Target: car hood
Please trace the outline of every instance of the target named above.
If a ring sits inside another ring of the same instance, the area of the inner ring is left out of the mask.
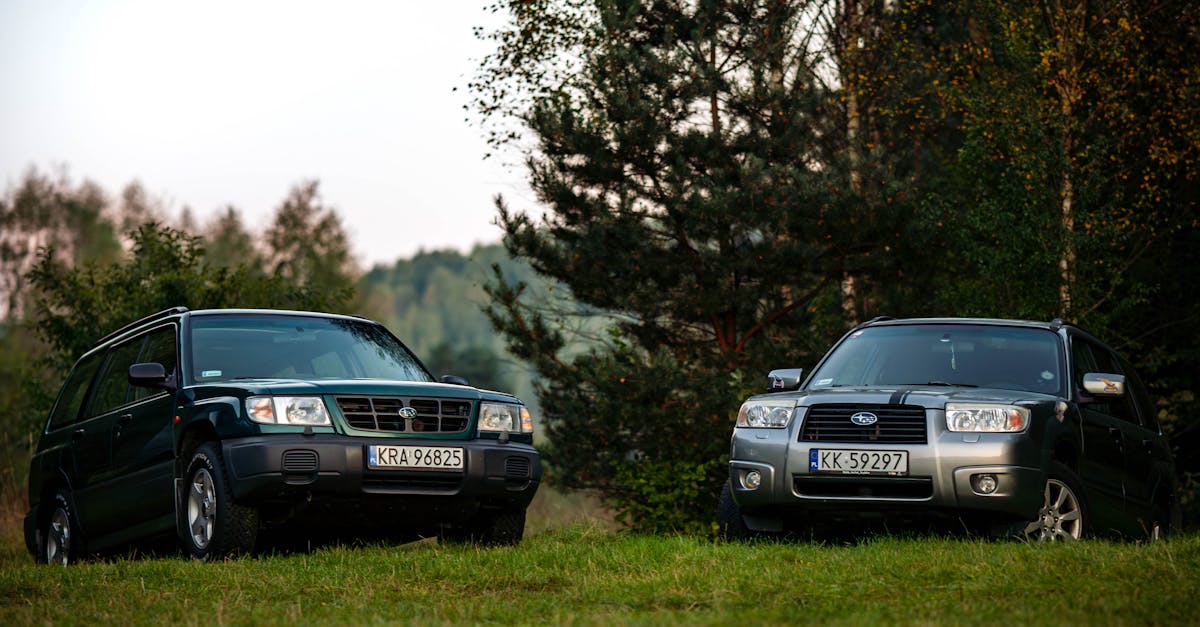
[[[947,402],[980,402],[1010,404],[1025,404],[1058,401],[1059,397],[1035,392],[988,388],[963,388],[943,386],[906,386],[881,388],[846,388],[807,390],[789,393],[764,395],[756,398],[795,398],[799,406],[809,406],[823,404],[903,405],[918,406],[928,409],[943,409]]]
[[[512,403],[521,403],[516,397],[503,393],[478,389],[473,387],[442,383],[368,379],[322,380],[265,379],[242,379],[199,386],[196,388],[217,388],[226,392],[235,389],[254,395],[347,395],[370,396],[415,396],[462,399],[467,400],[487,400]]]

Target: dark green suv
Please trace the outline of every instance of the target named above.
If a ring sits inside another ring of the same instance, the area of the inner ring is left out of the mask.
[[[437,534],[444,539],[515,545],[523,535],[525,511],[541,480],[540,459],[532,444],[532,418],[521,401],[510,395],[476,389],[455,376],[436,381],[419,360],[381,324],[357,317],[303,312],[254,310],[189,310],[177,307],[140,320],[105,337],[76,363],[60,392],[31,463],[28,512],[24,527],[27,548],[39,561],[66,563],[79,556],[175,533],[192,556],[205,559],[249,552],[263,528],[347,528],[389,534]]]

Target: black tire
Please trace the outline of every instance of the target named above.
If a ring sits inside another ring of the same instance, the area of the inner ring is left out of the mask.
[[[732,497],[732,485],[727,481],[724,485],[718,501],[717,514],[720,536],[726,540],[741,541],[753,538],[754,534],[746,525],[739,507]]]
[[[60,491],[53,498],[49,504],[50,509],[39,529],[38,562],[46,564],[56,563],[65,566],[77,562],[78,549],[82,544],[73,510],[65,493]]]
[[[1080,479],[1071,469],[1061,462],[1052,461],[1044,492],[1044,501],[1037,518],[1027,524],[1024,529],[1024,534],[1027,539],[1038,541],[1050,541],[1083,539],[1090,534],[1090,515]]]
[[[439,540],[448,543],[477,543],[488,546],[511,546],[519,544],[523,538],[526,515],[524,510],[515,511],[481,512],[465,525],[442,525],[439,531]]]
[[[513,546],[519,544],[523,538],[523,534],[526,520],[526,514],[524,510],[518,511],[504,511],[490,518],[483,526],[480,536],[480,541],[485,544],[493,546]]]
[[[257,537],[259,518],[257,509],[234,501],[218,449],[213,443],[205,443],[195,451],[186,473],[181,499],[184,535],[182,541],[189,554],[201,561],[232,557],[252,551]]]

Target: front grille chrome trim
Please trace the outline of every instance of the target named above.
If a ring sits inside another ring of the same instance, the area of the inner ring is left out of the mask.
[[[474,402],[469,400],[421,397],[383,396],[336,396],[335,400],[339,410],[349,426],[358,430],[392,433],[435,434],[464,433],[467,429],[474,410]]]

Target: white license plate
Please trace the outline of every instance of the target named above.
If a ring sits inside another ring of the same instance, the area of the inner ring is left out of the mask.
[[[458,447],[396,446],[370,445],[368,449],[368,467],[372,469],[418,469],[441,470],[461,470],[464,466],[463,448]]]
[[[908,475],[908,451],[852,450],[848,449],[810,449],[809,472],[841,474],[898,476]]]

